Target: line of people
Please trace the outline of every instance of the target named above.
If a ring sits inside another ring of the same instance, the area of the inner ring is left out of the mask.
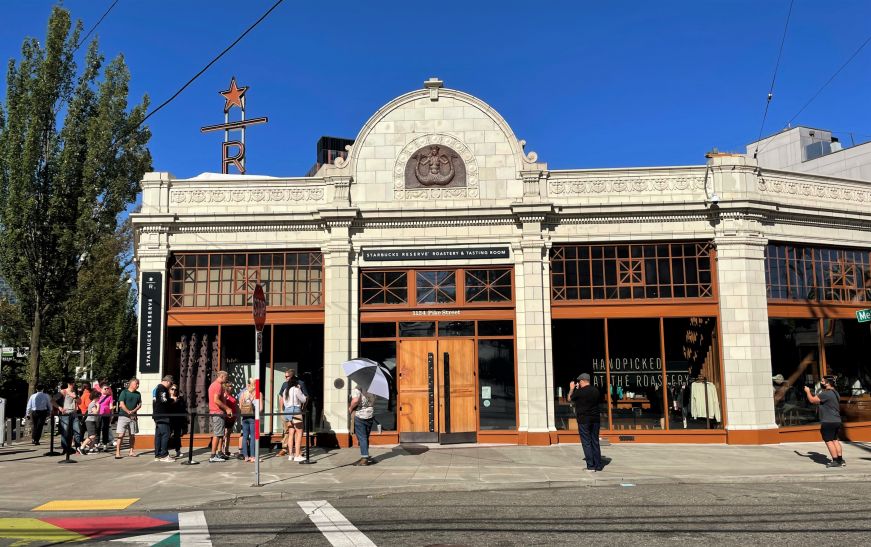
[[[70,454],[87,455],[114,449],[114,459],[122,459],[122,447],[126,438],[129,446],[127,457],[137,457],[136,438],[139,433],[139,414],[142,407],[142,399],[137,378],[132,378],[115,398],[109,382],[65,382],[63,388],[51,397],[41,385],[27,402],[26,417],[32,421],[32,445],[40,445],[46,419],[57,416],[63,455]],[[231,434],[238,419],[242,424],[236,457],[252,464],[255,460],[255,402],[257,398],[255,379],[251,379],[241,391],[235,394],[227,371],[219,371],[208,389],[209,411],[209,428],[212,436],[209,462],[217,463],[231,459]],[[182,455],[182,440],[188,433],[189,422],[187,404],[171,375],[166,375],[153,390],[154,456],[156,461],[173,462]],[[283,432],[279,456],[287,456],[290,461],[303,461],[304,412],[310,400],[306,384],[291,369],[285,372],[285,380],[278,392],[278,407],[282,409]],[[116,419],[113,437],[112,419]]]

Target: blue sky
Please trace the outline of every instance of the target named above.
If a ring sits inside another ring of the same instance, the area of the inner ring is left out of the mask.
[[[321,134],[353,138],[372,113],[394,97],[421,86],[426,77],[439,76],[448,87],[474,94],[493,106],[551,169],[699,164],[710,147],[739,152],[756,138],[789,4],[788,0],[722,1],[494,2],[287,2],[166,108],[149,120],[154,169],[185,177],[220,169],[220,133],[202,135],[198,127],[223,121],[221,91],[235,74],[241,85],[248,85],[248,117],[269,115],[270,123],[248,131],[248,172],[279,176],[299,176],[315,162],[315,144]],[[273,1],[121,1],[97,29],[102,51],[109,57],[123,51],[131,70],[133,97],[150,94],[154,106],[167,98],[261,14]],[[871,2],[855,0],[831,2],[796,0],[765,133],[777,132],[871,33]],[[857,142],[871,139],[871,48],[870,44],[794,123],[854,133]],[[23,36],[43,37],[52,1],[6,2],[0,39],[0,58],[18,57]],[[112,0],[68,0],[63,4],[90,29]]]

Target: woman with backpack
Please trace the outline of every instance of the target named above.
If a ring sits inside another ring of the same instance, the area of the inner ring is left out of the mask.
[[[255,378],[248,379],[247,387],[239,395],[239,410],[242,422],[241,453],[244,461],[251,463],[255,462],[255,434],[255,401],[256,397]]]
[[[301,454],[301,446],[303,430],[303,417],[302,410],[307,400],[299,384],[299,380],[293,376],[288,382],[288,388],[285,394],[284,401],[285,413],[288,417],[290,429],[288,436],[287,448],[289,453],[288,460],[298,462],[305,461]]]

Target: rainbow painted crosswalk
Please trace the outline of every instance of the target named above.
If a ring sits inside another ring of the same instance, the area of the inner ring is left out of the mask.
[[[33,509],[34,513],[67,512],[76,515],[44,515],[20,518],[0,518],[0,539],[2,543],[17,547],[95,541],[112,541],[121,544],[163,547],[212,546],[203,512],[136,515],[132,514],[93,514],[92,512],[122,511],[134,505],[138,498],[130,499],[86,500],[52,500]]]

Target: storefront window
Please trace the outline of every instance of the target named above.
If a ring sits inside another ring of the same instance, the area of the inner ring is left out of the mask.
[[[478,340],[479,381],[480,391],[479,412],[480,430],[512,430],[516,428],[516,399],[514,371],[515,370],[513,340],[501,339],[497,340]]]
[[[407,303],[408,289],[407,273],[403,271],[364,271],[361,275],[361,291],[362,305],[391,305]]]
[[[285,379],[284,374],[287,369],[294,369],[298,377],[304,381],[309,395],[309,399],[306,406],[312,417],[313,430],[318,431],[322,425],[323,403],[323,325],[276,325],[274,347],[275,357],[271,374],[267,374],[270,380],[263,393],[271,399],[269,408],[274,412],[281,412],[278,393]],[[283,427],[280,415],[271,418],[273,432],[281,432]],[[253,332],[251,338],[249,344],[253,345]],[[268,342],[264,340],[264,350]],[[262,355],[261,363],[266,359]]]
[[[765,260],[768,297],[775,300],[807,300],[837,302],[862,302],[871,301],[871,253],[867,250],[815,247],[781,243],[771,243],[766,248]]]
[[[667,410],[669,429],[703,429],[722,428],[721,383],[718,353],[716,319],[709,317],[691,317],[689,318],[667,318],[663,319],[664,331],[664,344],[666,360],[666,380]]]
[[[851,319],[823,319],[826,370],[829,375],[835,376],[835,383],[841,398],[841,408],[842,418],[846,422],[871,421],[871,331],[868,324],[863,324]]]
[[[658,317],[649,319],[614,319],[608,321],[608,344],[610,364],[610,392],[612,404],[613,429],[664,429],[663,368],[661,355],[659,321]],[[608,362],[603,359],[594,366],[596,370],[604,371]]]
[[[713,246],[708,242],[691,242],[687,243],[595,245],[555,245],[550,252],[552,295],[553,301],[637,300],[683,298],[710,298],[714,296],[713,277]]]
[[[416,300],[418,304],[448,304],[456,302],[456,273],[453,271],[420,271],[416,273],[417,296]]]
[[[255,285],[261,284],[266,295],[268,305],[275,307],[322,307],[323,273],[322,256],[320,252],[306,251],[289,251],[282,253],[244,253],[230,254],[186,253],[174,254],[170,262],[170,308],[195,307],[199,308],[251,306]]]
[[[577,379],[580,374],[585,373],[590,374],[593,382],[600,392],[600,414],[603,430],[608,425],[608,414],[606,400],[607,387],[605,365],[605,345],[604,320],[600,319],[583,320],[553,320],[552,325],[554,385],[554,402],[555,422],[557,430],[578,430],[574,411],[568,398],[569,383]]]
[[[818,319],[787,319],[771,318],[769,324],[772,370],[772,386],[774,401],[776,423],[780,426],[795,426],[818,422],[816,406],[808,402],[804,390],[805,385],[816,391],[819,387],[820,372]]]
[[[464,279],[465,287],[465,302],[506,302],[512,300],[512,269],[481,269],[479,270],[466,270]]]
[[[386,400],[381,397],[375,397],[374,406],[376,423],[380,424],[383,431],[396,431],[397,372],[396,367],[396,341],[383,341],[379,342],[360,342],[360,356],[370,359],[383,365],[390,373],[388,380],[390,391],[390,399]]]

